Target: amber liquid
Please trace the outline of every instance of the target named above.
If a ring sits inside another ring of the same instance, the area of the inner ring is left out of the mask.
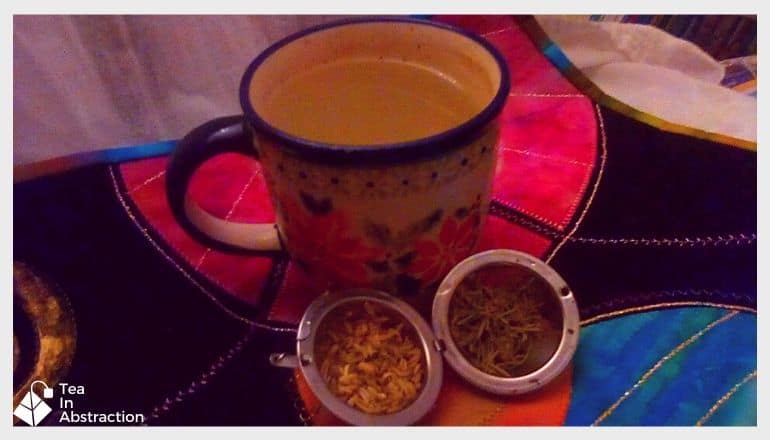
[[[290,77],[268,94],[261,115],[272,125],[292,135],[311,140],[342,145],[374,145],[407,141],[431,136],[462,124],[479,111],[483,105],[475,101],[470,93],[450,78],[425,66],[393,60],[355,59],[323,64]]]

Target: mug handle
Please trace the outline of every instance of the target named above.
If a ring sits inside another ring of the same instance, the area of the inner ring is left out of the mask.
[[[255,224],[231,222],[214,216],[205,211],[188,196],[187,192],[190,181],[195,171],[207,160],[217,155],[225,153],[236,153],[248,156],[258,160],[258,154],[245,127],[245,119],[241,114],[213,119],[194,129],[179,142],[174,151],[167,166],[166,177],[166,196],[172,212],[177,221],[193,238],[212,249],[239,254],[256,254],[283,249],[281,244],[275,224]]]

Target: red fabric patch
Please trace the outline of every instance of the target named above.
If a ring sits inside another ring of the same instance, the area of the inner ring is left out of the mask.
[[[188,191],[191,196],[205,210],[213,215],[233,221],[239,221],[252,223],[271,222],[275,221],[275,214],[267,195],[266,185],[261,173],[261,167],[257,161],[243,155],[232,153],[228,153],[214,157],[203,164],[194,174]]]
[[[501,52],[508,65],[511,79],[511,94],[559,94],[582,95],[537,48],[528,37],[517,25],[507,30],[490,34],[485,38]]]
[[[477,248],[478,252],[494,249],[510,249],[524,252],[530,254],[539,258],[543,258],[552,241],[530,230],[509,222],[499,217],[492,215],[488,215]]]
[[[216,251],[210,251],[198,268],[207,278],[216,283],[225,291],[233,294],[238,298],[252,305],[257,305],[273,264],[270,258],[262,257],[245,257],[227,254]]]
[[[493,192],[494,198],[506,205],[560,230],[564,229],[574,214],[592,174],[596,148],[597,133],[594,115],[590,100],[579,98],[510,97],[501,118],[501,133],[499,147],[497,172]]]
[[[432,17],[432,20],[456,26],[483,36],[487,36],[492,33],[501,31],[516,26],[514,17],[503,15],[471,15],[467,16],[459,15],[439,15]]]
[[[165,195],[165,169],[168,158],[160,158],[126,163],[119,166],[129,195],[152,228],[158,232],[168,246],[211,281],[241,300],[252,305],[257,303],[272,266],[272,261],[267,257],[237,256],[208,249],[191,238],[175,221],[168,206]],[[190,186],[190,194],[203,208],[216,215],[234,220],[274,221],[274,214],[266,198],[265,185],[255,161],[243,156],[233,154],[216,157],[202,166],[194,176]]]
[[[592,166],[595,159],[597,134],[596,120],[593,105],[588,98],[536,97],[510,96],[500,117],[501,129],[500,143],[507,148],[526,150],[533,155],[538,155],[544,159],[587,166]]]
[[[120,166],[122,177],[126,190],[129,194],[163,176],[165,173],[168,157],[158,157],[134,162],[128,162]],[[127,166],[141,163],[141,166]]]
[[[323,293],[323,289],[309,277],[307,273],[294,262],[290,262],[287,267],[285,277],[269,315],[270,320],[280,321],[292,323],[298,323],[304,311],[316,297]]]
[[[175,250],[177,254],[184,256],[187,261],[194,266],[196,261],[204,254],[207,248],[191,238],[176,222],[168,206],[165,196],[165,169],[167,158],[151,159],[120,164],[119,168],[126,184],[128,195],[133,201],[142,215],[156,232],[164,239],[165,243]],[[137,176],[154,176],[162,173],[158,178],[144,184],[146,177],[138,180]],[[132,186],[128,186],[128,182],[132,182]]]

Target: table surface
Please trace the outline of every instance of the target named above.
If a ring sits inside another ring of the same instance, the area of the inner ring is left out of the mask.
[[[581,315],[580,342],[571,366],[549,386],[524,396],[504,399],[476,391],[448,370],[438,403],[421,424],[439,425],[756,425],[756,153],[714,141],[667,132],[635,119],[581,92],[545,57],[518,22],[506,17],[433,17],[479,33],[500,49],[513,68],[512,91],[501,118],[502,128],[492,206],[477,249],[511,248],[528,252],[550,263],[574,289]],[[221,253],[194,242],[173,220],[165,200],[165,166],[173,141],[28,165],[15,169],[14,208],[14,332],[19,362],[14,371],[15,405],[33,375],[84,386],[87,392],[74,403],[79,411],[122,411],[144,413],[146,425],[321,425],[341,423],[319,404],[298,373],[272,368],[266,360],[270,352],[292,350],[292,329],[307,304],[319,293],[296,265],[282,253],[245,257]],[[275,219],[258,162],[228,154],[206,163],[194,178],[190,193],[207,210],[229,220],[263,222]],[[725,84],[748,93],[757,88],[755,76]],[[58,305],[57,321],[45,320],[40,297]],[[60,425],[61,408],[42,423]]]

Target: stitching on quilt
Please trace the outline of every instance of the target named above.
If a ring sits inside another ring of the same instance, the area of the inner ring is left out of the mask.
[[[510,202],[495,198],[495,202],[504,205],[509,208],[523,213],[541,222],[554,228],[559,228],[559,225],[539,215],[524,209],[517,205]]]
[[[556,156],[537,153],[524,149],[517,149],[512,147],[506,146],[500,146],[500,150],[504,151],[508,151],[528,156],[569,164],[581,166],[586,167],[591,167],[593,164],[587,162],[579,161],[560,156]]]
[[[755,243],[757,237],[755,233],[750,234],[740,233],[723,235],[689,238],[620,238],[616,239],[610,238],[572,237],[569,241],[584,244],[607,245],[634,246],[663,247],[693,248],[701,247],[740,246],[749,245]]]
[[[141,188],[158,179],[166,173],[166,170],[163,170],[158,173],[148,178],[143,182],[137,185],[132,189],[128,191],[129,194],[134,192]]]
[[[701,301],[676,301],[674,302],[669,302],[650,304],[641,306],[631,307],[597,315],[583,320],[579,324],[584,327],[599,322],[634,313],[646,312],[681,307],[704,307],[719,308],[729,310],[737,310],[743,312],[756,314],[757,310],[749,307],[721,303]]]
[[[568,242],[577,244],[640,247],[676,247],[680,248],[746,246],[754,244],[757,239],[757,233],[721,233],[712,236],[698,237],[650,238],[611,238],[589,237],[569,237]],[[494,199],[489,212],[502,218],[531,230],[551,239],[562,239],[567,235],[548,227],[514,211],[508,206],[504,206],[500,200]]]
[[[233,202],[229,210],[224,219],[225,221],[229,220],[237,207],[240,203],[246,192],[248,190],[255,179],[260,173],[260,169],[257,168]],[[199,259],[195,266],[195,269],[198,270],[205,260],[208,255],[211,251],[211,247],[207,247],[206,249]],[[213,281],[217,282],[223,288],[225,287],[216,280]]]
[[[716,411],[720,408],[744,385],[757,377],[757,371],[756,369],[744,377],[741,381],[736,384],[711,407],[708,412],[695,423],[695,426],[702,426],[705,422],[711,418]]]
[[[585,95],[579,94],[560,94],[538,93],[509,93],[508,97],[527,97],[550,98],[589,98]]]
[[[509,27],[493,31],[488,32],[480,35],[482,37],[488,37],[492,35],[497,35],[497,34],[512,30],[514,29],[513,25],[512,27]]]
[[[602,303],[586,307],[582,310],[582,314],[591,316],[594,313],[600,313],[605,310],[634,310],[627,307],[632,304],[649,303],[649,305],[636,307],[655,307],[655,302],[663,301],[672,301],[678,298],[697,297],[702,297],[722,299],[728,299],[738,303],[752,303],[755,299],[749,295],[710,289],[679,289],[677,290],[662,290],[638,293],[634,293],[632,297],[625,297],[613,298]],[[749,307],[738,306],[747,309],[744,311],[757,311]],[[709,301],[705,301],[707,303],[720,304]],[[591,322],[597,318],[590,318]],[[608,314],[615,313],[610,311]]]
[[[151,411],[145,423],[155,420],[170,412],[177,404],[182,402],[187,398],[193,395],[208,384],[215,376],[241,352],[245,344],[249,342],[254,334],[254,329],[249,329],[229,350],[217,357],[215,361],[202,373],[185,388],[180,389],[171,397],[166,397],[161,403],[156,405]]]
[[[555,256],[560,249],[573,234],[577,231],[590,207],[601,183],[607,157],[606,138],[603,119],[601,114],[601,110],[599,106],[595,105],[596,112],[599,122],[601,137],[601,149],[600,164],[597,177],[586,204],[572,229],[553,250],[545,261],[548,264]]]

